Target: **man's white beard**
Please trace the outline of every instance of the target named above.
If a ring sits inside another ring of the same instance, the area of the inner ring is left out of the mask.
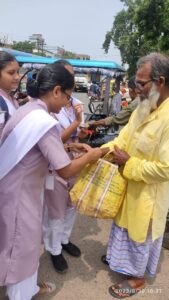
[[[157,90],[156,85],[153,83],[152,87],[149,93],[148,98],[141,101],[140,97],[138,97],[140,102],[138,106],[138,123],[137,125],[141,124],[150,114],[151,112],[157,108],[157,103],[159,99],[160,95],[160,94]]]

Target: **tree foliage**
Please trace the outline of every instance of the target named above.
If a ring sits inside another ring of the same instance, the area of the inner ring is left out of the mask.
[[[36,47],[36,46],[34,42],[26,41],[18,41],[20,42],[13,41],[12,49],[13,49],[29,53],[33,53],[33,51]]]
[[[151,52],[161,52],[169,55],[169,0],[120,0],[124,3],[124,7],[116,16],[111,30],[106,33],[105,40],[103,44],[103,48],[107,54],[109,50],[111,42],[113,41],[115,45],[120,51],[122,62],[129,65],[128,75],[130,76],[134,74],[136,69],[136,63],[138,58]]]

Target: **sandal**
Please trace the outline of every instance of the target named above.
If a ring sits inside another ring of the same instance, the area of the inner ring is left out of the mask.
[[[109,288],[109,293],[114,297],[120,299],[126,298],[135,295],[137,293],[145,287],[145,283],[141,285],[136,284],[136,286],[135,287],[131,286],[131,284],[127,281],[129,280],[125,280],[121,282],[121,283],[113,285]]]
[[[39,289],[40,287],[38,294],[40,295],[53,293],[56,289],[56,285],[54,283],[48,282],[43,282],[39,284],[38,283]]]

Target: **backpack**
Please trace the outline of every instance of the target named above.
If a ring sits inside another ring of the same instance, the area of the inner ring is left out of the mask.
[[[9,112],[8,107],[3,97],[1,95],[0,97],[0,110],[5,111],[5,123],[6,123],[9,117]]]

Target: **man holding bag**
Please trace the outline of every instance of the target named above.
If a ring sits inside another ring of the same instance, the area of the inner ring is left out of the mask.
[[[102,147],[109,147],[113,152],[114,162],[123,167],[123,175],[127,182],[127,187],[122,204],[118,213],[114,220],[108,244],[107,255],[102,257],[102,261],[108,263],[111,270],[126,275],[126,279],[121,282],[110,287],[109,291],[112,296],[121,299],[132,295],[144,288],[145,284],[144,276],[146,271],[151,277],[155,276],[160,254],[167,213],[169,206],[169,121],[169,57],[163,55],[159,53],[152,53],[142,58],[137,62],[136,85],[140,99],[140,103],[137,108],[132,114],[128,124],[124,127],[117,138]]]

